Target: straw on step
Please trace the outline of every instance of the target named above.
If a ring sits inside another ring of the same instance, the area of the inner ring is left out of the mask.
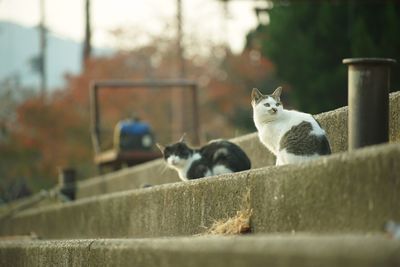
[[[252,209],[247,209],[245,210],[237,211],[236,215],[232,217],[214,222],[212,226],[207,230],[206,234],[217,235],[224,235],[239,234],[248,233],[251,231],[250,224],[250,218],[252,214]]]

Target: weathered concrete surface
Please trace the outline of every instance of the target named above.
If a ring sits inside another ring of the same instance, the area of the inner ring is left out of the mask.
[[[400,91],[389,94],[390,95],[389,104],[389,141],[392,142],[400,142]]]
[[[279,168],[273,167],[267,173],[261,169],[252,172],[251,205],[254,211],[253,218],[253,227],[255,232],[311,231],[315,232],[336,231],[349,231],[353,232],[374,231],[381,229],[385,221],[391,219],[400,220],[400,144],[394,145],[383,145],[363,149],[354,154],[350,153],[333,155],[316,161],[309,165],[303,164],[298,166],[292,165],[286,165]]]
[[[110,174],[86,180],[79,183],[78,187],[77,198],[80,198],[113,192],[139,188],[145,184],[162,184],[180,181],[176,173],[172,170],[165,168],[163,160],[156,160],[149,163],[134,167]],[[347,107],[343,107],[332,111],[316,115],[316,117],[326,131],[328,136],[334,153],[347,151]],[[259,141],[256,133],[252,133],[232,140],[244,149],[251,159],[253,169],[274,165],[275,161],[274,157]],[[389,138],[390,142],[400,142],[400,92],[390,93],[390,117]]]
[[[140,188],[147,184],[151,185],[169,183],[180,181],[176,172],[166,167],[166,166],[162,160],[155,160],[137,166],[135,167],[123,169],[119,171],[103,175],[83,181],[78,182],[77,199],[102,194],[127,190],[131,189]]]
[[[352,235],[330,236],[296,235],[273,235],[270,236],[213,237],[146,239],[63,240],[22,242],[14,241],[0,242],[0,266],[7,266],[114,266],[128,266],[167,267],[186,266],[190,267],[221,266],[233,267],[246,266],[322,266],[381,267],[400,266],[400,241],[390,240],[382,236],[362,236]]]
[[[210,226],[214,220],[235,215],[237,211],[246,208],[253,208],[253,215],[251,221],[252,230],[257,233],[270,232],[304,231],[313,232],[379,232],[387,219],[400,220],[400,143],[370,147],[349,153],[338,154],[318,159],[305,164],[268,167],[236,174],[209,178],[183,183],[168,184],[145,189],[128,191],[80,200],[74,203],[59,205],[21,212],[11,219],[0,222],[0,235],[36,233],[39,237],[50,238],[145,237],[188,235],[204,232],[204,226]]]

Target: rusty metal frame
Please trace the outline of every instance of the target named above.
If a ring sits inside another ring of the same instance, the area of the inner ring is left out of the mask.
[[[191,92],[193,115],[193,130],[194,134],[193,138],[193,142],[197,144],[199,143],[199,124],[198,103],[197,96],[198,86],[196,82],[192,80],[180,79],[176,80],[143,80],[139,81],[119,80],[115,80],[93,81],[90,87],[90,99],[91,121],[91,136],[95,155],[101,153],[101,143],[100,136],[101,132],[100,109],[98,97],[99,97],[98,91],[103,88],[110,89],[127,89],[150,88],[171,89],[175,87],[188,88]]]

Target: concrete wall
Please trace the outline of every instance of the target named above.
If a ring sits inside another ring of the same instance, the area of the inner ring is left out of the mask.
[[[122,191],[137,188],[141,188],[147,184],[153,185],[158,184],[177,182],[180,181],[176,172],[166,167],[162,160],[155,160],[137,166],[135,167],[123,169],[116,172],[98,176],[78,183],[77,198],[82,198],[97,195],[113,192]]]
[[[137,188],[141,188],[143,184],[162,184],[180,181],[175,171],[166,168],[163,160],[156,160],[145,164],[83,181],[79,183],[77,198],[80,198],[113,192]],[[321,124],[326,131],[328,136],[334,153],[347,151],[347,107],[343,107],[332,111],[316,115],[316,118]],[[244,149],[251,159],[253,169],[272,165],[276,164],[273,156],[259,141],[256,133],[252,133],[232,140]],[[390,127],[389,138],[390,142],[400,142],[400,92],[390,93]]]
[[[310,232],[380,232],[384,222],[389,219],[400,220],[400,144],[394,144],[370,147],[349,153],[337,154],[312,161],[306,164],[263,168],[232,175],[202,179],[194,181],[162,185],[147,189],[128,191],[84,199],[68,204],[58,205],[21,212],[13,218],[0,222],[0,235],[26,234],[32,231],[45,238],[139,237],[171,236],[196,234],[202,232],[216,220],[235,215],[238,210],[253,208],[251,223],[254,233],[303,231]]]

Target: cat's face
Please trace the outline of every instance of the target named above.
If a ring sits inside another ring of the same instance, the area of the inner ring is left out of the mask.
[[[282,91],[282,87],[278,87],[271,95],[263,95],[258,89],[254,88],[252,92],[252,106],[254,111],[256,115],[261,116],[267,119],[273,119],[280,115],[283,109],[283,108],[282,104],[280,100],[280,96]]]
[[[174,144],[166,146],[162,151],[163,153],[164,159],[169,166],[172,167],[180,169],[186,166],[187,162],[192,155],[192,150],[183,142],[179,142]]]

